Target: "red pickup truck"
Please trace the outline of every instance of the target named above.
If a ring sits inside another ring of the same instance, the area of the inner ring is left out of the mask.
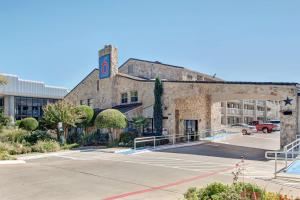
[[[272,130],[277,128],[277,125],[270,123],[261,123],[258,121],[253,121],[248,124],[250,125],[256,126],[257,131],[262,131],[264,133],[269,133],[273,132],[274,131]]]

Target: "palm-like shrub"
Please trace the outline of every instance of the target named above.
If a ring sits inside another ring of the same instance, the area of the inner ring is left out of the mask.
[[[25,118],[21,120],[19,127],[29,131],[33,131],[37,129],[39,124],[37,120],[35,118],[29,117],[27,118]]]

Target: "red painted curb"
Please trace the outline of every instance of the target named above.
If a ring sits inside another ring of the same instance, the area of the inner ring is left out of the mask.
[[[114,200],[124,198],[130,196],[146,193],[151,192],[168,188],[174,186],[182,184],[204,178],[215,175],[221,172],[225,172],[233,169],[237,167],[235,166],[233,167],[227,168],[222,170],[209,173],[204,174],[186,179],[180,180],[175,182],[160,186],[154,187],[152,187],[148,189],[140,190],[127,193],[122,194],[109,197],[104,198],[103,200]]]

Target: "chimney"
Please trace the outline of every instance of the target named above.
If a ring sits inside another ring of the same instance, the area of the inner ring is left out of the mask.
[[[118,72],[118,49],[112,45],[108,44],[109,45],[105,45],[103,49],[99,50],[98,54],[99,56],[99,77],[100,79],[109,78],[115,76]]]

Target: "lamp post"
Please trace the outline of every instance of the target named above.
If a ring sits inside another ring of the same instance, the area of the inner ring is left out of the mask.
[[[62,122],[59,122],[57,126],[58,132],[59,132],[60,140],[61,144],[64,144],[65,143],[64,132],[63,126]]]

